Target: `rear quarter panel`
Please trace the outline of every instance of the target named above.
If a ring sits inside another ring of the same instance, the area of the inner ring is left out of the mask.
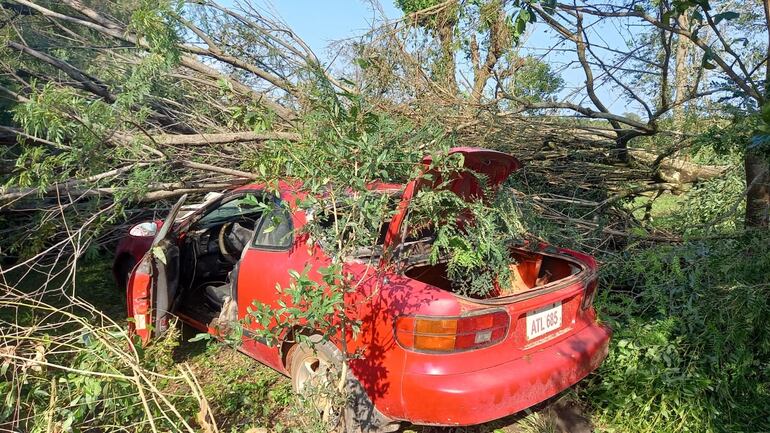
[[[405,419],[404,407],[401,400],[403,372],[409,354],[395,341],[394,331],[396,318],[402,315],[427,314],[457,315],[461,310],[461,306],[451,294],[405,277],[382,272],[376,266],[352,265],[348,268],[362,281],[357,290],[345,300],[350,311],[349,316],[359,318],[360,330],[356,335],[350,334],[347,342],[350,352],[358,354],[350,363],[350,368],[380,411],[387,416],[398,419]]]
[[[496,367],[516,359],[523,359],[546,347],[556,344],[585,329],[597,320],[592,307],[582,312],[580,308],[585,286],[582,278],[544,294],[503,305],[487,305],[458,297],[448,292],[406,277],[369,269],[370,277],[361,286],[356,298],[349,301],[361,322],[361,330],[356,339],[349,342],[350,346],[358,349],[362,356],[351,361],[351,368],[379,409],[387,416],[400,419],[409,419],[408,407],[403,404],[404,376],[410,374],[435,376],[462,374]],[[402,348],[394,338],[395,320],[402,315],[455,316],[483,309],[505,309],[511,318],[508,334],[502,342],[486,348],[450,354],[422,353]],[[561,329],[528,341],[526,337],[526,316],[528,312],[558,301],[562,302],[564,318],[569,317]],[[586,278],[595,276],[595,261],[589,256],[569,251],[565,252],[585,265]],[[357,275],[364,275],[364,265],[359,265]]]

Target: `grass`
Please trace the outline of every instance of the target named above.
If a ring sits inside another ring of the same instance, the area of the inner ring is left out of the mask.
[[[217,343],[201,341],[193,342],[187,341],[194,335],[193,331],[184,328],[179,346],[173,347],[171,357],[175,363],[187,363],[195,374],[222,432],[245,432],[255,428],[266,428],[275,432],[301,432],[300,426],[295,420],[300,409],[292,392],[289,379],[243,354]],[[79,262],[76,279],[76,295],[94,306],[106,316],[122,326],[126,326],[125,307],[126,301],[124,291],[117,288],[111,278],[111,261],[104,258]],[[536,411],[530,411],[478,426],[458,428],[448,428],[409,426],[402,428],[401,432],[426,433],[545,433],[554,431],[558,415],[549,409],[551,403],[537,406]],[[16,287],[30,292],[39,289],[47,279],[47,272],[33,272],[25,274],[19,273],[8,277],[8,283],[16,281]],[[0,318],[21,324],[36,322],[30,314],[36,314],[22,309],[15,311],[0,308]],[[65,306],[66,298],[49,293],[45,300],[54,305]],[[197,405],[184,406],[178,408],[193,420],[199,409]],[[93,321],[100,320],[100,315],[88,313],[88,318]],[[572,400],[575,394],[569,393],[562,400]],[[48,284],[60,284],[63,279],[57,278]]]
[[[268,426],[277,431],[291,431],[289,410],[294,402],[289,380],[273,370],[234,350],[211,343],[185,341],[193,335],[189,332],[171,354],[174,361],[187,363],[198,378],[208,402],[216,416],[218,425],[223,432],[246,431],[250,427]],[[93,305],[105,316],[121,326],[127,326],[125,292],[114,285],[111,275],[111,262],[107,258],[80,262],[77,269],[75,289],[77,297]],[[51,267],[44,271],[38,270],[29,272],[20,270],[6,276],[6,283],[28,293],[33,293],[45,284]],[[0,307],[0,319],[23,326],[35,323],[40,324],[41,314],[40,310]],[[52,290],[43,297],[45,302],[56,307],[66,307],[69,301],[57,290]],[[76,308],[82,316],[93,323],[103,320],[102,316]],[[199,407],[179,407],[183,413],[187,413],[193,420]],[[64,280],[63,275],[48,281],[49,288],[59,287]],[[77,327],[73,324],[55,329],[57,333],[65,333]],[[176,374],[170,367],[168,373]],[[57,316],[49,320],[61,320]],[[63,267],[55,267],[56,272]]]
[[[767,234],[748,232],[734,238],[688,241],[677,244],[663,244],[626,251],[604,264],[604,285],[613,289],[600,292],[597,302],[615,333],[609,356],[600,368],[581,388],[583,399],[594,404],[594,418],[602,431],[667,432],[736,432],[767,431],[770,426],[767,409],[770,405],[770,366],[767,362],[770,344],[770,328],[766,319],[769,310],[767,270],[770,266]]]
[[[656,227],[663,229],[673,228],[679,225],[679,215],[676,213],[684,199],[684,195],[676,195],[666,192],[655,199],[652,203],[650,210],[651,223]],[[637,219],[642,220],[645,216],[646,209],[644,207],[650,203],[651,197],[647,196],[639,196],[626,205],[628,209],[634,209],[633,214]]]
[[[234,350],[214,344],[207,344],[203,342],[186,343],[181,345],[175,356],[176,361],[188,363],[201,383],[204,393],[217,417],[218,425],[222,431],[243,431],[256,427],[269,427],[277,431],[290,430],[293,425],[291,421],[291,408],[294,403],[294,398],[289,380],[279,373]]]

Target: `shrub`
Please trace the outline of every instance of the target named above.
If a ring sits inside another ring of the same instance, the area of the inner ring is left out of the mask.
[[[597,422],[603,427],[629,431],[745,432],[770,430],[770,326],[770,284],[766,275],[770,265],[769,235],[749,232],[740,238],[688,242],[680,245],[665,245],[622,253],[605,266],[604,285],[617,289],[605,293],[597,303],[615,332],[610,354],[596,376],[592,376],[582,393],[597,409]]]

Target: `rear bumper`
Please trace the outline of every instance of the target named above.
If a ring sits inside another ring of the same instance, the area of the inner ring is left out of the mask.
[[[564,340],[518,359],[487,369],[460,374],[445,375],[405,374],[402,383],[402,400],[408,421],[418,424],[441,425],[474,425],[497,419],[521,411],[553,396],[581,380],[600,365],[607,355],[611,330],[606,326],[595,324]]]

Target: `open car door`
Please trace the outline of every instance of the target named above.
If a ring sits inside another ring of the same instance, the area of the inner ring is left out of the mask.
[[[129,332],[140,337],[143,345],[147,344],[153,336],[158,336],[165,332],[168,326],[171,305],[177,290],[179,278],[179,251],[173,231],[174,222],[181,208],[187,197],[186,193],[174,205],[155,236],[150,248],[136,266],[130,276],[127,288],[127,303],[129,319]]]

